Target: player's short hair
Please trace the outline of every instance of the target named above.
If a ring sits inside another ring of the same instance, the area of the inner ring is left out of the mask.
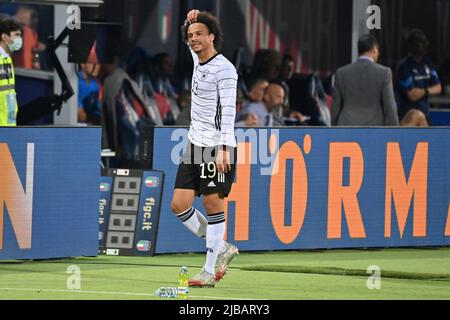
[[[205,25],[208,29],[210,33],[214,34],[215,37],[214,42],[214,46],[217,51],[221,50],[223,36],[221,28],[220,23],[217,17],[208,12],[202,11],[197,15],[197,21],[190,23],[186,20],[185,24],[183,25],[181,29],[183,40],[184,42],[188,42],[188,29],[191,24],[196,23],[201,23]]]
[[[365,53],[371,50],[375,47],[379,47],[379,44],[376,38],[373,36],[369,34],[365,34],[360,37],[358,41],[358,54],[360,55]]]
[[[20,31],[22,31],[22,26],[19,22],[14,19],[9,18],[0,21],[0,38],[3,33],[4,33],[10,36],[11,32]]]

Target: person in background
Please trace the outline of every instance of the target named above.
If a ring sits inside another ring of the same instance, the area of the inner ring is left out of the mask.
[[[174,64],[170,56],[167,52],[163,52],[157,54],[153,56],[152,61],[153,77],[152,81],[154,90],[158,93],[166,97],[172,98],[176,100],[178,95],[176,93],[174,87],[171,82],[171,78],[173,75],[174,68]]]
[[[251,103],[241,111],[240,121],[236,122],[236,126],[242,127],[261,126],[265,127],[284,126],[286,125],[283,119],[279,116],[277,111],[284,107],[283,106],[285,95],[284,89],[281,83],[277,81],[271,81],[266,89],[264,93],[263,100],[261,103]],[[304,117],[298,112],[290,112],[289,118],[297,120],[300,125],[304,122]]]
[[[153,88],[155,92],[153,97],[158,108],[164,125],[175,125],[180,112],[177,102],[178,96],[172,83],[171,78],[173,75],[174,65],[169,54],[165,52],[154,55],[152,59],[152,78]]]
[[[269,85],[268,80],[261,78],[258,78],[251,80],[248,87],[249,89],[247,97],[242,103],[242,104],[237,110],[237,121],[238,125],[242,125],[241,121],[245,121],[245,126],[250,127],[259,125],[259,119],[257,114],[249,114],[246,110],[249,105],[259,105],[258,109],[264,109],[265,107],[263,100],[265,91]],[[255,106],[251,107],[255,109]]]
[[[430,124],[429,115],[430,104],[428,100],[429,96],[438,95],[442,92],[442,87],[437,72],[430,59],[427,57],[428,53],[429,42],[424,32],[418,29],[415,29],[410,32],[407,41],[409,52],[408,56],[400,61],[397,67],[395,76],[397,93],[398,107],[398,111],[401,125],[406,126],[426,126]]]
[[[151,78],[152,72],[152,59],[149,53],[145,48],[141,47],[135,47],[131,52],[129,58],[127,62],[127,72],[132,79],[137,83],[144,97],[149,98],[153,97],[155,92]]]
[[[46,45],[39,41],[37,32],[38,18],[37,12],[28,6],[19,6],[16,13],[14,18],[18,21],[23,25],[22,29],[23,33],[23,48],[14,58],[14,64],[19,67],[30,69],[42,69],[39,61],[39,54],[46,49]]]
[[[357,61],[338,69],[335,75],[335,85],[333,91],[333,101],[331,111],[331,124],[335,126],[398,126],[398,119],[392,81],[391,70],[377,63],[379,56],[379,43],[371,34],[365,34],[360,37],[358,41],[358,49],[359,57]]]
[[[102,109],[101,109],[103,98],[103,88],[98,78],[100,69],[100,65],[96,64],[81,64],[77,73],[78,79],[78,122],[94,125],[100,125],[101,121]]]
[[[248,87],[248,98],[244,103],[243,107],[250,103],[262,103],[265,90],[269,85],[269,81],[263,78],[258,78],[251,80]]]
[[[22,46],[23,41],[21,27],[19,23],[12,19],[7,19],[0,21],[0,75],[0,126],[16,126],[16,118],[18,109],[15,88],[15,78],[13,62],[11,58],[11,54],[18,51]]]
[[[180,114],[177,119],[175,124],[178,125],[190,125],[191,121],[191,92],[190,90],[186,90],[182,92],[181,92],[177,99],[178,105],[181,111]]]
[[[237,127],[261,127],[258,115],[255,113],[249,113],[244,115],[243,114],[242,120],[236,122],[235,125]],[[281,123],[277,125],[283,125]]]
[[[290,107],[289,99],[290,93],[290,89],[288,84],[289,80],[293,77],[295,69],[295,65],[294,60],[292,56],[288,54],[284,54],[283,57],[279,79],[280,83],[282,84],[286,93],[283,108],[283,114],[286,115],[289,113]]]
[[[261,49],[256,52],[253,65],[251,74],[253,78],[262,78],[270,80],[268,81],[279,79],[283,58],[282,54],[276,50],[272,49]]]

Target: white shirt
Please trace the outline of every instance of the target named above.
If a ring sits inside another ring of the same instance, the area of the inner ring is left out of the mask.
[[[9,57],[9,54],[4,50],[2,46],[0,46],[0,54],[3,59],[5,59]]]
[[[361,60],[367,60],[373,62],[374,62],[374,59],[368,56],[360,55],[358,59]]]
[[[257,115],[259,120],[258,124],[259,126],[263,126],[272,127],[273,125],[273,113],[268,111],[266,107],[264,102],[252,102],[248,104],[247,104],[240,113],[244,116],[245,115],[249,115],[247,114],[253,113]]]
[[[224,145],[232,147],[236,147],[236,139],[234,133],[234,125],[236,114],[236,102],[237,84],[238,76],[234,65],[221,54],[218,54],[205,63],[200,63],[196,54],[191,50],[194,62],[194,70],[192,80],[191,124],[188,137],[192,144],[203,147],[212,147],[220,145]]]

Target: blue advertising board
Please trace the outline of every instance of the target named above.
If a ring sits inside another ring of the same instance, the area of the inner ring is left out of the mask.
[[[450,244],[450,128],[316,128],[236,129],[238,144],[238,161],[235,183],[226,205],[227,225],[227,240],[237,244],[241,250],[275,250],[298,249],[420,246],[441,246]],[[165,180],[158,236],[157,253],[179,252],[201,252],[205,250],[205,241],[194,237],[171,212],[170,206],[178,163],[187,140],[187,128],[156,128],[154,138],[153,169],[165,171]],[[201,199],[197,199],[193,205],[204,213]]]
[[[70,128],[46,127],[16,127],[12,128],[0,128],[0,259],[30,259],[81,256],[96,256],[98,249],[98,190],[99,186],[101,129],[97,127],[76,127]]]

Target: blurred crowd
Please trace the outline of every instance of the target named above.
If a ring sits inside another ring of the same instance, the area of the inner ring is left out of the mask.
[[[135,159],[139,146],[139,141],[148,126],[167,125],[190,126],[191,106],[190,73],[186,72],[184,78],[174,74],[175,64],[171,56],[165,52],[150,55],[144,48],[136,47],[126,60],[120,60],[118,56],[113,63],[100,65],[88,64],[77,65],[78,83],[78,122],[82,125],[102,125],[104,132],[104,145],[129,159]],[[247,66],[239,62],[243,58],[236,55],[234,61],[240,77],[238,85],[236,106],[237,110],[236,126],[255,127],[297,125],[331,125],[329,106],[330,102],[319,78],[314,75],[294,75],[294,58],[271,49],[257,51],[253,65]]]
[[[315,73],[307,74],[297,73],[296,59],[273,49],[260,49],[249,60],[243,48],[238,48],[231,59],[239,75],[236,106],[236,127],[315,126],[332,126],[336,125],[357,126],[393,126],[397,125],[414,126],[427,126],[431,124],[430,113],[430,98],[442,94],[450,97],[450,55],[438,69],[428,57],[429,41],[421,30],[413,30],[406,39],[407,55],[392,69],[378,65],[379,45],[375,38],[365,37],[358,42],[359,58],[357,62],[339,69],[331,74]],[[175,68],[176,61],[166,52],[152,54],[142,47],[136,47],[128,57],[116,57],[112,63],[100,65],[87,63],[76,65],[78,80],[78,124],[83,125],[101,125],[104,131],[104,145],[136,159],[139,141],[148,126],[167,125],[190,126],[191,79],[192,65]],[[15,68],[41,69],[42,55],[47,47],[38,37],[39,16],[30,6],[20,5],[13,16],[22,26],[23,48],[13,55]]]
[[[126,61],[121,61],[117,57],[113,64],[99,65],[82,64],[78,66],[79,92],[78,104],[79,108],[78,117],[79,123],[103,125],[108,146],[114,150],[131,146],[129,150],[121,150],[130,154],[136,154],[137,141],[146,126],[160,125],[171,125],[188,126],[190,122],[190,104],[191,96],[189,71],[183,78],[175,73],[175,63],[169,53],[163,52],[152,55],[143,48],[139,47],[134,49]],[[262,49],[256,52],[251,65],[243,64],[242,50],[238,50],[232,60],[235,65],[239,75],[236,106],[237,110],[236,127],[309,126],[360,125],[372,123],[363,119],[370,114],[363,109],[351,111],[359,114],[361,121],[353,123],[333,119],[332,107],[337,104],[336,73],[323,78],[316,74],[303,74],[295,73],[295,61],[289,54],[284,54],[272,49]],[[448,81],[448,67],[441,69],[443,73],[441,80],[431,62],[426,56],[429,43],[423,32],[416,32],[414,39],[410,37],[409,42],[410,52],[392,73],[389,68],[383,67],[388,77],[387,81],[388,99],[397,120],[376,122],[371,125],[390,125],[425,126],[429,125],[429,94],[427,86],[440,85],[432,94],[439,94],[445,86],[445,82],[441,87],[441,81]],[[372,39],[367,48],[360,52],[360,60],[370,60],[377,67],[379,43]],[[365,79],[355,83],[352,87],[360,87],[363,92],[349,94],[360,95],[364,105],[378,104],[382,93],[375,92],[371,96],[358,82],[371,82]],[[422,94],[414,98],[409,92],[420,86]],[[414,99],[423,106],[414,109]],[[352,97],[346,96],[344,101],[348,104]],[[340,89],[339,95],[348,94]],[[349,78],[361,77],[357,73]],[[376,80],[371,87],[378,87]],[[346,113],[352,109],[347,106]],[[423,46],[421,51],[416,46]],[[415,112],[408,112],[411,107]]]
[[[151,56],[144,48],[138,47],[133,50],[126,61],[122,61],[117,57],[115,63],[102,65],[82,64],[77,66],[79,85],[79,123],[100,124],[102,107],[110,108],[108,99],[124,92],[124,98],[119,103],[130,103],[137,117],[143,112],[150,117],[150,121],[157,125],[190,125],[190,104],[191,94],[189,81],[190,75],[182,79],[173,72],[175,63],[170,55],[164,51]],[[237,110],[236,126],[323,125],[331,125],[329,109],[331,101],[330,93],[325,90],[320,78],[314,74],[294,74],[295,63],[292,57],[272,49],[261,49],[256,53],[252,66],[239,64],[239,56],[234,59],[239,75],[236,106]]]

